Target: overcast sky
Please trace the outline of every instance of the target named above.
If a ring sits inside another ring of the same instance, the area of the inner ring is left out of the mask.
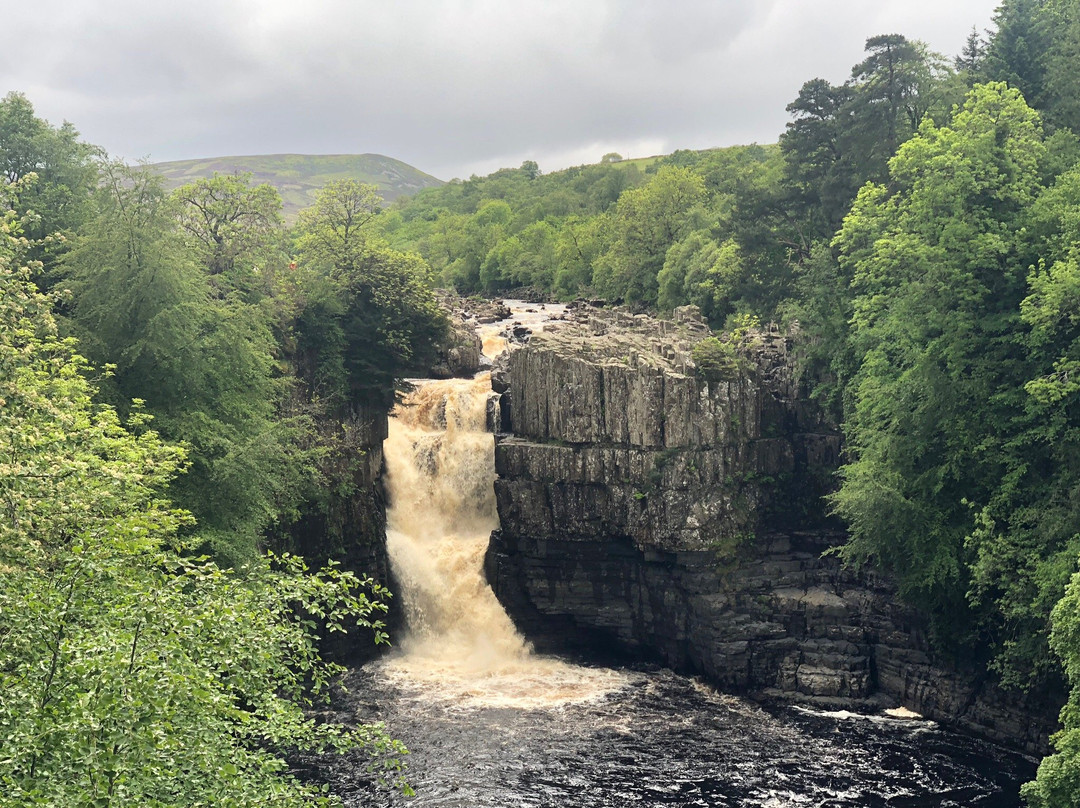
[[[686,148],[774,142],[788,119],[784,110],[805,80],[820,76],[839,84],[860,59],[867,36],[899,32],[952,58],[973,26],[986,30],[998,0],[371,0],[40,0],[7,5],[3,10],[4,43],[0,50],[0,91],[19,90],[53,123],[71,120],[86,139],[123,158],[158,161],[211,156],[271,153],[379,153],[398,158],[443,179],[482,174],[532,158],[546,171],[597,160],[608,151],[639,157]]]

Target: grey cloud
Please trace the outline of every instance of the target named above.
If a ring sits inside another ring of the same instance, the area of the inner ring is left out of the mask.
[[[73,120],[87,138],[122,156],[161,159],[264,152],[382,152],[445,178],[535,158],[546,171],[592,144],[661,144],[664,149],[775,141],[786,119],[784,107],[805,80],[819,75],[839,82],[860,56],[865,37],[894,29],[929,42],[935,49],[954,54],[972,24],[987,26],[996,0],[885,0],[871,5],[863,0],[682,0],[678,2],[585,0],[308,0],[192,0],[182,3],[127,0],[44,1],[5,11],[6,22],[20,31],[0,55],[0,89],[25,90],[45,118]]]
[[[652,3],[612,4],[612,24],[607,35],[608,43],[622,54],[640,55],[646,52],[655,62],[677,64],[695,55],[722,49],[731,42],[752,22],[766,16],[774,2],[742,2],[738,0],[688,0],[680,3]]]

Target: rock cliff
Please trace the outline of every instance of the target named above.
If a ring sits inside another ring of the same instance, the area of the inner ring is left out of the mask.
[[[999,690],[985,678],[933,659],[916,613],[898,603],[889,582],[871,574],[851,572],[823,553],[843,537],[822,511],[821,499],[839,462],[840,435],[812,403],[799,397],[787,354],[792,336],[773,329],[746,340],[737,372],[709,379],[695,366],[692,347],[710,334],[692,309],[679,310],[673,322],[584,307],[567,323],[511,353],[497,384],[504,388],[496,449],[496,493],[502,529],[493,534],[486,561],[487,577],[519,627],[540,649],[603,648],[655,659],[680,670],[701,673],[724,689],[842,708],[904,707],[986,737],[1042,753],[1055,722],[1057,703],[1027,701]]]
[[[509,310],[497,301],[479,301],[463,298],[446,290],[439,293],[439,304],[447,318],[449,326],[446,336],[438,348],[434,363],[424,375],[431,378],[443,379],[454,377],[468,377],[476,373],[487,361],[482,352],[482,343],[476,329],[477,324],[499,320],[509,315]]]
[[[278,550],[287,550],[304,556],[310,567],[317,568],[332,560],[361,576],[370,575],[380,584],[394,588],[386,546],[384,494],[381,479],[383,464],[383,443],[387,434],[387,413],[380,407],[368,407],[320,417],[317,421],[319,429],[327,434],[323,444],[329,449],[323,460],[325,475],[334,482],[319,500],[306,503],[297,519],[268,537],[270,545]],[[374,657],[379,650],[371,640],[368,631],[351,634],[328,634],[323,641],[322,649],[337,660],[360,663]],[[401,616],[391,599],[389,615],[382,617],[392,630],[400,626]]]

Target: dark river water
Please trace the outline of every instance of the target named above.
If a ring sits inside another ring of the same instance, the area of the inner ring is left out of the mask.
[[[1034,775],[1034,762],[988,743],[946,732],[930,721],[819,712],[788,706],[765,708],[739,698],[719,694],[696,681],[665,671],[621,672],[622,687],[589,701],[536,708],[494,707],[446,697],[387,675],[377,667],[351,673],[347,714],[363,720],[379,719],[410,748],[408,778],[417,795],[411,798],[371,784],[359,761],[322,759],[309,774],[328,781],[348,806],[619,806],[809,806],[854,808],[936,806],[1019,807],[1018,786]]]

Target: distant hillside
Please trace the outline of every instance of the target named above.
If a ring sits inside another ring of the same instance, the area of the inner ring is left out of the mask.
[[[277,188],[284,202],[284,215],[291,223],[300,210],[311,205],[317,193],[328,181],[349,178],[376,185],[387,202],[413,194],[425,188],[443,185],[442,181],[398,160],[377,154],[343,155],[320,155],[276,154],[272,155],[232,156],[156,163],[150,166],[165,177],[167,187],[171,189],[191,181],[218,173],[251,173],[257,183],[268,183]]]

